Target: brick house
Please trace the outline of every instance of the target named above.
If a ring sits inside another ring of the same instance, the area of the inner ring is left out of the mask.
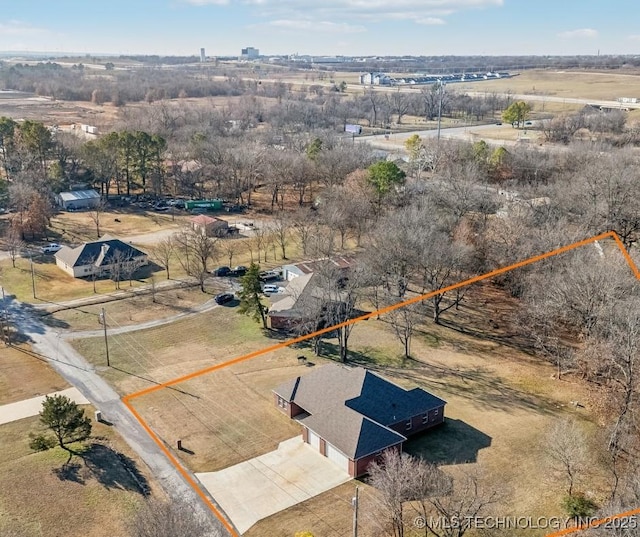
[[[407,390],[362,367],[349,367],[331,364],[319,368],[285,383],[273,390],[275,404],[281,412],[300,423],[303,429],[303,440],[341,467],[353,477],[358,477],[367,473],[368,465],[388,449],[401,449],[404,442],[412,436],[443,423],[445,401],[419,388]]]

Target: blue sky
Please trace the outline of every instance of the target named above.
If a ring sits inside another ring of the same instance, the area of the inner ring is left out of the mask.
[[[36,51],[98,53],[182,55],[198,54],[200,47],[205,47],[207,55],[238,55],[241,47],[254,46],[263,54],[392,55],[431,55],[598,54],[640,54],[640,26],[637,15],[637,0],[127,0],[0,0],[0,51]]]

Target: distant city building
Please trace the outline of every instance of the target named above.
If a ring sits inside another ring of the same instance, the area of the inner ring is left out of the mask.
[[[205,50],[205,48],[201,48],[200,51],[200,62],[204,63],[206,59]]]
[[[488,80],[493,79],[510,78],[512,75],[508,72],[489,72],[485,74],[463,73],[436,75],[421,74],[409,75],[399,78],[393,78],[384,73],[378,72],[368,72],[360,75],[359,80],[361,85],[414,85],[437,84],[444,84]]]
[[[241,51],[241,55],[240,59],[245,60],[253,60],[258,58],[259,56],[259,49],[251,47],[246,47],[248,48],[242,48]]]
[[[391,84],[392,80],[389,76],[383,73],[366,73],[361,75],[360,76],[360,84],[367,85],[387,85]]]

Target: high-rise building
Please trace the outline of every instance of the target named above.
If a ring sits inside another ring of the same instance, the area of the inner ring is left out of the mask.
[[[242,48],[241,51],[241,59],[245,60],[249,60],[256,59],[259,57],[259,49],[251,47],[246,47],[248,48]]]
[[[200,51],[200,62],[205,62],[206,58],[205,53],[205,48],[201,48]]]

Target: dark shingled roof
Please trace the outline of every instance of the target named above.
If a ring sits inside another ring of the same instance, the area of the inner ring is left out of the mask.
[[[445,405],[445,401],[419,388],[407,390],[363,368],[353,368],[336,365],[327,365],[283,384],[274,390],[276,394],[304,409],[310,415],[300,421],[350,458],[358,458],[401,442],[407,438],[387,427]]]
[[[345,455],[354,460],[371,454],[401,443],[406,440],[404,436],[371,420],[364,416],[344,406],[331,409],[330,415],[325,413],[313,414],[302,418],[300,422],[332,445]]]
[[[108,266],[113,264],[116,260],[115,256],[120,256],[121,261],[146,255],[144,252],[118,239],[105,235],[98,241],[86,243],[78,247],[74,248],[63,247],[55,256],[60,259],[68,265],[74,267],[89,265],[102,266]]]

